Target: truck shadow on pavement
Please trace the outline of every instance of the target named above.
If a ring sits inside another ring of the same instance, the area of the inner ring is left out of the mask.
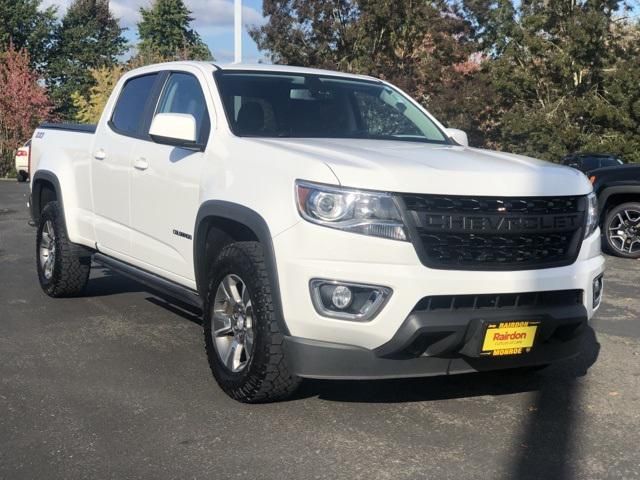
[[[419,379],[348,382],[311,380],[304,382],[297,398],[316,397],[324,401],[372,403],[431,402],[454,399],[487,396],[498,396],[530,392],[531,398],[520,414],[525,418],[524,428],[515,421],[513,427],[523,432],[505,460],[509,466],[507,479],[541,479],[558,480],[579,478],[574,460],[576,443],[581,436],[581,427],[585,407],[582,401],[582,384],[580,380],[598,358],[600,347],[593,330],[589,328],[583,339],[582,353],[576,358],[560,362],[538,372],[524,372],[520,370],[457,375],[446,377],[434,377]],[[478,478],[497,478],[490,472],[485,472]]]
[[[134,292],[140,292],[148,290],[143,285],[136,281],[121,275],[113,272],[107,268],[102,267],[92,264],[92,273],[83,295],[87,297],[101,297]]]
[[[584,410],[581,379],[598,358],[600,347],[593,329],[589,328],[583,337],[581,353],[578,357],[558,363],[540,371],[511,370],[411,379],[360,381],[305,380],[298,391],[290,401],[312,398],[332,402],[379,404],[394,404],[408,402],[431,402],[479,397],[497,397],[527,392],[530,397],[519,416],[524,417],[524,426],[515,421],[513,427],[522,433],[504,461],[508,467],[507,479],[574,479],[580,476],[576,473],[575,448],[580,436]],[[112,295],[125,292],[140,291],[151,293],[145,300],[195,324],[201,325],[201,313],[198,309],[169,300],[134,281],[104,269],[101,275],[91,280],[88,289],[90,295]],[[481,478],[498,478],[488,471]]]

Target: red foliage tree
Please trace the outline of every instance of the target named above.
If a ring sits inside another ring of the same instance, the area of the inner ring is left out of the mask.
[[[37,75],[30,67],[29,53],[24,49],[17,50],[11,43],[5,52],[0,53],[0,175],[4,175],[11,168],[14,151],[31,136],[34,129],[38,124],[50,116],[52,107],[45,88],[39,83]]]

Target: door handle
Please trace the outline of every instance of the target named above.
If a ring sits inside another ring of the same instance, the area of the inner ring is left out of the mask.
[[[94,158],[97,160],[102,160],[106,159],[106,154],[104,150],[102,148],[94,153]]]
[[[145,170],[148,168],[149,164],[146,158],[140,157],[134,161],[134,168],[140,170]]]

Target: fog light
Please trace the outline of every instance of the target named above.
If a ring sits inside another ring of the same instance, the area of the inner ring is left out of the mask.
[[[332,298],[332,302],[335,307],[341,310],[345,309],[351,304],[352,300],[352,292],[348,287],[343,285],[338,285],[333,291]]]
[[[593,301],[592,306],[594,310],[598,308],[601,302],[603,295],[603,274],[597,277],[593,281],[593,297],[592,295]]]
[[[332,318],[362,322],[372,320],[381,310],[393,292],[387,287],[329,280],[315,279],[310,282],[311,297],[315,309],[320,315]]]

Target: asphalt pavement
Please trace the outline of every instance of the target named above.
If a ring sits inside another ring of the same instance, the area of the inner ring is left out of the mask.
[[[593,322],[595,334],[585,339],[583,355],[534,374],[495,373],[408,380],[353,382],[307,381],[292,400],[275,404],[245,405],[232,401],[218,388],[207,367],[198,315],[171,305],[132,281],[101,268],[94,267],[85,297],[53,300],[40,292],[35,269],[35,229],[29,226],[25,203],[26,184],[0,181],[0,479],[351,479],[637,479],[640,471],[640,262],[607,257],[605,301]]]

